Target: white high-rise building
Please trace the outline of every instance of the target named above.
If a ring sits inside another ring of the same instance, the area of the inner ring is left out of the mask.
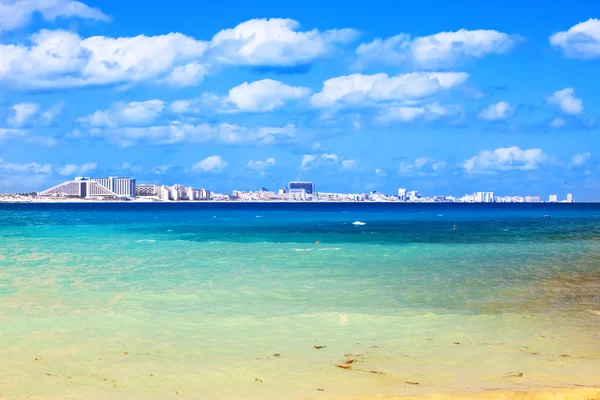
[[[494,202],[494,193],[492,192],[476,192],[474,195],[475,200],[473,201],[477,202],[484,203]]]
[[[567,194],[566,200],[567,202],[572,203],[573,201],[573,195],[569,193],[570,194]]]
[[[119,196],[128,197],[132,197],[132,198],[136,196],[136,180],[132,178],[124,177],[110,177],[106,178],[90,178],[89,181],[95,182],[101,185],[114,193]]]
[[[59,196],[63,195],[67,196],[86,197],[130,197],[132,198],[136,196],[136,190],[135,179],[129,178],[117,178],[119,177],[100,178],[76,177],[73,181],[64,182],[40,193],[41,196]]]
[[[420,197],[419,192],[415,190],[408,192],[408,200],[411,201],[417,201]]]
[[[398,196],[399,200],[406,200],[407,198],[407,189],[403,188],[399,188],[398,191]]]
[[[556,203],[558,200],[558,196],[556,194],[553,194],[549,195],[549,202],[554,203]]]

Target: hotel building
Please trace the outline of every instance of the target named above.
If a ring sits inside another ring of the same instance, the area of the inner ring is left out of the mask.
[[[133,199],[136,195],[136,190],[135,179],[123,177],[96,178],[82,177],[77,177],[73,180],[64,182],[48,189],[38,193],[39,196],[62,196],[85,197],[121,198],[125,197]]]
[[[305,193],[311,195],[315,193],[315,187],[314,182],[310,181],[290,181],[288,187],[289,191],[291,192],[294,190],[300,190],[304,189]]]

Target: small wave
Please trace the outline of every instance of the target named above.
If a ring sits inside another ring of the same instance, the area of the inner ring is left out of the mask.
[[[443,216],[443,214],[439,214],[436,216],[441,217]]]
[[[170,229],[168,230],[166,231],[168,232],[172,232],[172,230]]]
[[[362,226],[366,225],[366,223],[361,221],[356,221],[352,222],[353,225],[358,226]]]
[[[342,249],[339,248],[319,248],[318,251],[338,251]]]
[[[258,215],[256,215],[255,218],[262,218],[262,216]]]
[[[295,248],[291,250],[299,252],[309,251],[313,251],[315,249],[303,248]]]
[[[150,239],[145,239],[141,240],[137,240],[134,242],[141,243],[152,243],[156,242],[156,240]]]

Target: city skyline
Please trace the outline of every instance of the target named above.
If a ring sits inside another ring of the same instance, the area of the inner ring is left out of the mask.
[[[493,192],[476,192],[460,196],[446,195],[425,196],[415,189],[397,188],[397,195],[375,191],[364,193],[317,191],[314,181],[289,181],[287,185],[273,191],[263,187],[258,190],[246,191],[234,189],[230,192],[216,193],[208,189],[178,184],[155,184],[139,183],[133,177],[87,177],[79,176],[39,192],[26,195],[26,201],[35,201],[43,199],[67,200],[69,199],[100,200],[188,201],[326,201],[359,202],[363,201],[380,202],[420,202],[424,203],[439,202],[464,203],[538,203],[542,202],[555,203],[574,203],[574,196],[569,192],[564,200],[555,194],[549,195],[548,200],[534,195],[499,195]],[[9,196],[3,201],[18,201],[19,197]]]
[[[497,4],[475,2],[404,4],[389,0],[373,2],[359,14],[335,0],[324,5],[312,0],[301,4],[266,2],[251,7],[240,1],[206,10],[199,2],[182,1],[175,7],[158,7],[160,2],[135,0],[127,3],[93,0],[29,1],[26,9],[7,2],[0,27],[0,193],[37,192],[77,175],[111,176],[135,175],[140,182],[157,183],[167,181],[211,188],[217,192],[279,187],[290,179],[314,181],[329,192],[395,192],[398,187],[417,187],[425,195],[485,191],[513,194],[525,191],[541,196],[573,194],[580,201],[600,201],[600,165],[597,158],[600,147],[599,83],[595,78],[600,60],[600,15],[593,0],[584,0],[574,7],[568,1],[555,1],[551,7],[525,6],[515,0]]]

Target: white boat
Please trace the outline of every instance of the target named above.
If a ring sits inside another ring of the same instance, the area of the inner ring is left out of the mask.
[[[366,223],[361,221],[355,221],[351,223],[356,226],[361,226],[366,225]]]

